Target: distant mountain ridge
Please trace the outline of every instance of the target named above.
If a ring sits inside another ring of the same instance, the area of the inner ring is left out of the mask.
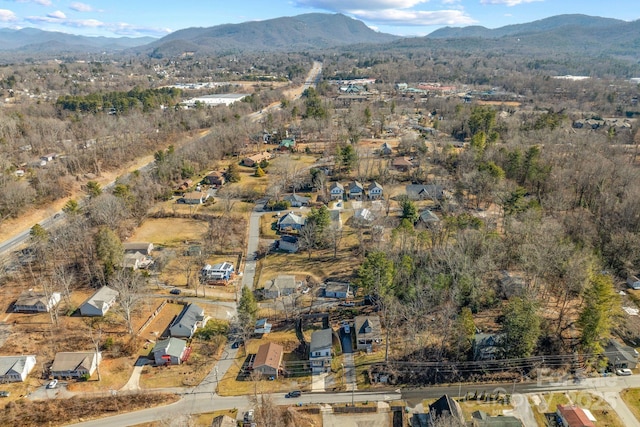
[[[203,28],[190,28],[179,30],[137,50],[154,56],[175,55],[187,51],[203,54],[225,51],[296,51],[322,49],[362,43],[372,43],[379,44],[399,39],[402,37],[377,32],[368,27],[362,22],[341,14],[310,13],[291,17],[284,17],[261,21],[254,21],[237,24],[227,24]]]
[[[438,29],[426,36],[428,38],[498,38],[502,37],[549,32],[564,28],[599,29],[624,25],[626,21],[616,19],[597,17],[579,14],[568,14],[564,15],[558,15],[528,23],[509,25],[493,29],[489,29],[482,26],[454,27],[446,27]]]
[[[59,32],[45,31],[33,28],[25,28],[17,30],[4,28],[0,29],[0,51],[15,51],[40,53],[47,52],[98,52],[103,50],[114,51],[123,50],[138,46],[147,44],[155,40],[153,37],[141,37],[137,38],[127,37],[111,38],[113,37],[94,37],[82,36]]]

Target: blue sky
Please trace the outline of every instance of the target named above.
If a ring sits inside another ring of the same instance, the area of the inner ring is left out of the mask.
[[[205,27],[228,23],[237,23],[313,12],[342,13],[362,21],[378,31],[407,36],[423,36],[443,26],[482,25],[491,28],[512,24],[527,22],[559,14],[577,13],[621,19],[629,21],[640,19],[640,1],[636,0],[497,0],[237,0],[233,1],[213,0],[88,0],[84,1],[56,0],[0,0],[0,27],[17,28],[32,27],[48,30],[95,36],[147,36],[160,37],[176,30],[191,27]]]

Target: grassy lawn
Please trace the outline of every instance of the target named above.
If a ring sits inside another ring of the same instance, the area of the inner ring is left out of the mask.
[[[507,405],[497,402],[489,402],[468,400],[468,401],[459,400],[460,405],[464,415],[465,419],[470,420],[471,418],[471,414],[476,411],[482,411],[492,416],[496,416],[503,415],[505,411],[513,409],[513,405]]]
[[[281,274],[294,274],[304,276],[311,275],[319,282],[331,277],[338,278],[347,278],[352,277],[355,273],[356,266],[351,251],[339,250],[336,259],[334,259],[332,250],[326,249],[312,252],[311,260],[306,253],[297,253],[293,254],[277,253],[268,255],[260,261],[262,267],[258,283],[263,283],[267,280],[271,280]]]
[[[206,222],[192,219],[176,218],[152,218],[146,220],[134,233],[128,240],[131,242],[151,242],[155,245],[160,245],[170,247],[181,247],[186,240],[200,240],[202,236],[207,230],[208,226]]]
[[[634,415],[636,419],[640,420],[640,388],[633,389],[625,389],[620,393],[621,397]]]
[[[223,410],[206,413],[195,415],[195,426],[200,427],[210,427],[214,418],[221,415],[225,415],[230,417],[236,419],[238,412],[237,408],[232,410]]]
[[[370,364],[384,361],[385,353],[384,349],[382,347],[380,350],[371,353],[361,352],[354,353],[354,360],[356,372],[356,378],[358,389],[367,388],[372,387],[368,380],[367,371]]]
[[[279,239],[279,234],[276,233],[275,224],[277,223],[277,219],[272,216],[277,214],[277,211],[272,214],[265,214],[260,217],[260,237],[266,239]],[[283,213],[280,214],[283,215]]]
[[[114,359],[104,359],[100,364],[101,381],[98,381],[98,376],[95,372],[89,381],[69,381],[68,390],[73,392],[117,390],[126,384],[133,370],[134,364],[137,357],[125,357]]]

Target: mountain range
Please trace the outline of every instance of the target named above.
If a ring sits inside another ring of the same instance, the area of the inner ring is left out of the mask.
[[[28,28],[19,30],[0,29],[0,58],[12,53],[49,55],[63,53],[73,54],[107,52],[122,52],[160,57],[171,57],[187,52],[205,55],[229,53],[283,51],[299,52],[343,47],[354,47],[358,49],[447,48],[457,50],[508,50],[532,53],[578,53],[592,57],[604,54],[638,58],[640,51],[640,20],[631,22],[583,15],[560,15],[532,22],[491,29],[479,26],[457,28],[447,27],[439,29],[424,37],[406,38],[374,31],[362,22],[340,14],[311,13],[296,16],[201,28],[190,28],[179,30],[159,39],[145,38],[128,38],[88,37]]]

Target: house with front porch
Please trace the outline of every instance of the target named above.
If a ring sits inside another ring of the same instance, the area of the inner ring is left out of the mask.
[[[312,333],[311,338],[309,358],[313,375],[317,374],[329,372],[331,368],[332,353],[333,331],[329,327],[328,329],[318,330]]]

